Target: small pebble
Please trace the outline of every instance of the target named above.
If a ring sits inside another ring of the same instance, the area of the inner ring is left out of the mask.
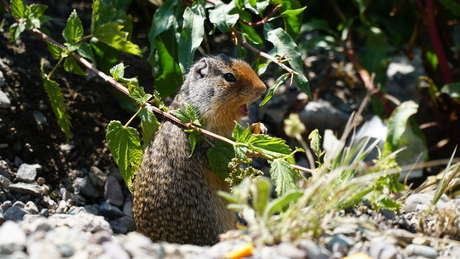
[[[41,166],[36,164],[32,165],[24,163],[19,167],[19,168],[16,176],[17,180],[30,183],[34,182],[37,175],[37,170],[41,170]]]
[[[436,250],[432,247],[422,245],[418,245],[410,244],[405,249],[406,252],[408,256],[413,256],[411,255],[418,256],[423,256],[427,258],[433,259],[437,258],[438,254]]]
[[[17,206],[11,206],[5,213],[5,218],[6,220],[17,221],[22,220],[26,214],[30,214],[29,212]]]
[[[107,181],[107,177],[104,172],[97,167],[95,166],[91,166],[89,173],[89,176],[91,181],[94,186],[99,187],[103,187],[106,181]]]
[[[115,177],[109,175],[106,179],[104,190],[104,197],[107,202],[111,204],[119,207],[123,205],[124,199],[121,187],[118,181]]]
[[[100,209],[100,211],[101,215],[110,219],[116,219],[121,217],[124,215],[122,211],[117,207],[110,204],[106,202],[102,202],[99,209]]]
[[[6,109],[10,108],[11,104],[11,102],[7,95],[4,92],[0,91],[0,108]]]

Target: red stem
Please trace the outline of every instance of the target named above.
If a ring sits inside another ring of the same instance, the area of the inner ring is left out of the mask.
[[[433,45],[433,47],[438,59],[438,63],[439,67],[444,83],[448,84],[453,82],[453,77],[447,61],[443,47],[438,35],[436,26],[434,13],[433,0],[426,0],[426,4],[424,12],[422,12],[423,16],[425,17],[424,22],[429,34],[430,39]]]
[[[260,21],[255,23],[249,22],[245,20],[241,19],[238,19],[242,22],[247,25],[252,26],[257,26],[262,25],[266,23],[267,23],[268,19],[270,19],[275,13],[278,9],[282,7],[281,3],[280,5],[277,5],[272,11],[272,12]]]

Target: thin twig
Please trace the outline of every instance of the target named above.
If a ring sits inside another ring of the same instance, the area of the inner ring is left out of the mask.
[[[293,70],[289,67],[285,65],[282,61],[272,56],[267,53],[260,51],[251,45],[246,41],[243,38],[236,30],[232,30],[232,35],[236,37],[238,41],[242,44],[247,48],[259,56],[270,60],[278,65],[290,73],[290,74],[299,75],[299,73]]]
[[[275,7],[270,14],[269,14],[264,18],[260,21],[254,23],[250,22],[247,21],[240,18],[239,21],[240,21],[245,24],[251,26],[257,26],[262,25],[268,22],[268,20],[276,13],[274,12],[279,11],[277,10],[283,6],[280,4]]]

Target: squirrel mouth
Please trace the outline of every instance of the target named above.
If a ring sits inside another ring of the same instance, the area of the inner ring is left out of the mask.
[[[249,115],[249,110],[247,104],[244,104],[239,107],[239,112],[242,117],[245,117]]]

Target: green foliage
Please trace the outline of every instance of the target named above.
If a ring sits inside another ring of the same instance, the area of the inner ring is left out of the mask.
[[[106,136],[108,147],[113,157],[128,188],[132,191],[133,185],[133,181],[136,170],[138,167],[143,153],[141,148],[139,135],[136,129],[122,125],[119,121],[111,121],[108,126]]]
[[[42,59],[40,64],[41,72],[41,76],[43,83],[45,89],[49,99],[50,99],[50,103],[53,110],[57,119],[57,121],[62,131],[65,133],[67,140],[71,139],[70,127],[71,123],[70,122],[70,117],[65,110],[66,107],[62,93],[58,83],[50,79],[48,75],[44,72],[44,60]]]
[[[406,101],[396,108],[389,120],[388,128],[390,129],[387,135],[387,140],[383,149],[393,152],[398,150],[401,148],[406,148],[397,156],[396,161],[401,165],[407,165],[415,163],[420,157],[420,162],[423,162],[426,158],[428,151],[425,142],[424,137],[420,132],[420,130],[412,115],[416,113],[419,105],[412,101]]]

